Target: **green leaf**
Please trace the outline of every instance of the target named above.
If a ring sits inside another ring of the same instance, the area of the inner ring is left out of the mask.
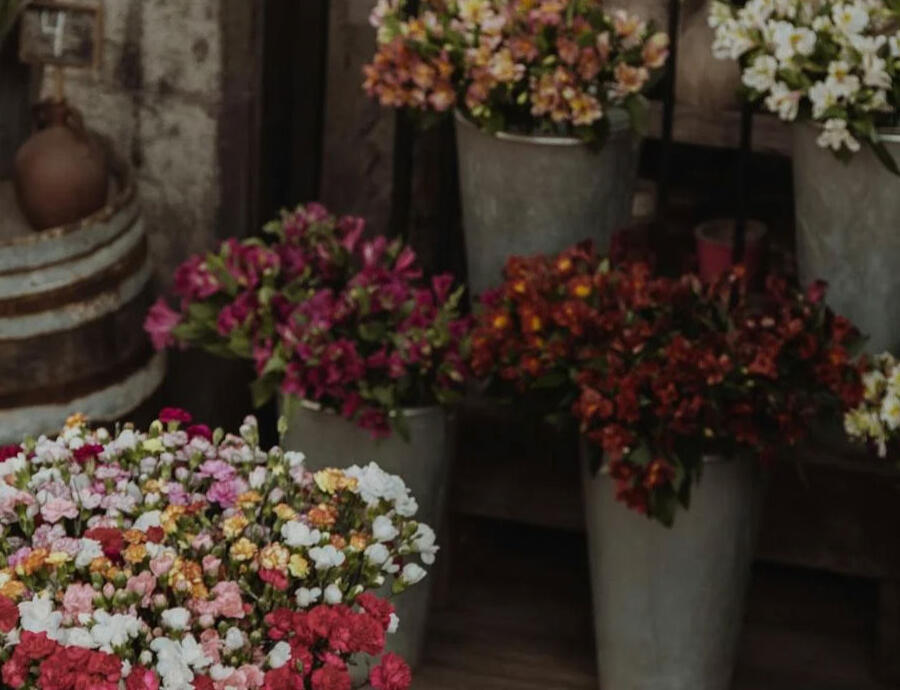
[[[273,376],[265,376],[252,382],[250,386],[252,401],[255,408],[259,408],[269,401],[278,390],[280,383],[279,377]]]
[[[895,175],[900,177],[900,169],[897,162],[880,139],[874,140],[869,139],[869,144],[874,153],[879,159],[886,169]]]

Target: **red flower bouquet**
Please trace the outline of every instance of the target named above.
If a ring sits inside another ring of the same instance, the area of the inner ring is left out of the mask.
[[[823,289],[817,285],[806,296],[788,287],[782,279],[769,277],[764,295],[747,295],[741,268],[706,286],[692,274],[673,279],[655,275],[647,263],[626,263],[612,268],[585,244],[556,256],[509,260],[505,283],[496,293],[487,296],[472,336],[471,364],[476,375],[489,377],[523,392],[550,391],[556,401],[575,416],[585,437],[602,453],[602,466],[617,482],[617,498],[637,510],[671,525],[678,505],[688,506],[692,484],[700,478],[703,455],[751,451],[768,460],[779,446],[793,445],[805,437],[815,416],[824,408],[856,405],[861,397],[860,364],[852,360],[849,349],[859,334],[844,318],[830,314],[821,302]]]
[[[253,359],[258,377],[253,386],[255,403],[261,404],[279,389],[287,395],[319,403],[381,436],[403,422],[400,408],[448,401],[466,380],[461,352],[469,324],[458,312],[463,289],[454,289],[451,275],[436,276],[426,285],[413,250],[399,242],[380,237],[364,238],[364,220],[353,217],[335,217],[315,203],[288,213],[266,227],[269,242],[258,239],[225,241],[217,253],[190,258],[175,273],[175,292],[181,303],[177,312],[161,300],[152,308],[145,325],[157,347],[196,345],[218,355]]]

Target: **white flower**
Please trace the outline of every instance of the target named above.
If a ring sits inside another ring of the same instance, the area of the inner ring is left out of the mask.
[[[186,663],[195,669],[202,669],[211,665],[214,661],[205,655],[201,645],[197,642],[193,634],[189,634],[182,639],[180,644],[182,657]]]
[[[20,625],[23,630],[35,633],[46,633],[47,637],[54,640],[59,639],[60,635],[59,627],[62,619],[62,612],[56,611],[51,595],[40,595],[28,601],[23,601],[18,604],[18,608],[20,616]]]
[[[214,681],[219,682],[223,681],[233,675],[236,669],[230,666],[226,666],[218,663],[212,665],[209,671],[210,678]]]
[[[293,548],[314,546],[320,542],[322,537],[321,532],[315,529],[311,530],[307,524],[301,522],[292,520],[285,523],[281,529],[281,535],[287,545]]]
[[[333,584],[329,584],[325,589],[323,597],[323,601],[328,604],[335,605],[340,603],[343,599],[343,595],[339,587]]]
[[[900,427],[900,397],[896,392],[892,391],[884,397],[880,410],[880,417],[884,424],[889,430],[894,431]]]
[[[295,451],[286,451],[284,454],[284,458],[287,462],[289,467],[292,469],[302,466],[305,461],[305,454]]]
[[[891,57],[895,58],[900,57],[900,32],[889,37],[888,40],[889,48]]]
[[[776,59],[768,55],[761,55],[754,59],[753,64],[745,70],[742,75],[742,82],[750,88],[760,92],[768,91],[775,83],[775,79],[778,67],[778,63]]]
[[[863,83],[869,86],[882,89],[890,89],[892,86],[891,76],[887,73],[887,64],[885,60],[872,53],[864,53],[862,57],[862,67],[864,71]]]
[[[403,568],[400,578],[401,582],[406,585],[413,585],[421,581],[428,573],[420,566],[414,563],[408,563]]]
[[[142,532],[147,532],[150,528],[161,526],[161,510],[151,510],[140,515],[131,527]]]
[[[718,0],[714,0],[711,4],[707,22],[710,28],[716,29],[727,21],[733,18],[733,12],[730,4]]]
[[[775,8],[774,3],[770,0],[750,0],[737,13],[738,19],[742,25],[757,28],[761,28],[765,25]]]
[[[310,589],[302,587],[297,590],[295,595],[298,606],[305,609],[318,600],[322,594],[322,590],[318,587]]]
[[[415,534],[412,541],[414,547],[419,554],[423,563],[429,565],[435,562],[435,555],[439,549],[435,544],[436,536],[434,530],[428,525],[424,523],[419,523]]]
[[[840,60],[830,62],[828,69],[828,76],[826,80],[826,85],[837,98],[851,98],[859,90],[860,84],[860,80],[856,75],[851,73],[851,67],[844,61]]]
[[[855,152],[860,149],[860,144],[847,129],[847,125],[846,121],[838,119],[829,119],[825,124],[824,130],[819,136],[816,143],[823,148],[829,148],[835,151],[839,151],[844,145],[850,151]]]
[[[372,526],[373,538],[377,541],[382,543],[392,541],[399,535],[399,531],[388,517],[383,515],[379,515],[373,521]]]
[[[716,29],[712,50],[714,56],[718,59],[727,59],[736,60],[755,45],[746,28],[742,26],[735,20],[728,20]]]
[[[864,55],[875,55],[887,42],[887,37],[883,35],[872,36],[856,35],[851,37],[850,42],[854,49]]]
[[[121,674],[123,678],[127,678],[131,674],[132,668],[131,662],[127,659],[123,659],[121,663]]]
[[[390,556],[389,550],[382,543],[374,543],[365,548],[364,555],[368,563],[375,566],[381,566],[387,561]]]
[[[245,642],[244,634],[236,627],[230,627],[227,631],[224,640],[225,647],[232,651],[240,649],[244,646]]]
[[[877,370],[866,371],[862,376],[862,381],[864,389],[864,395],[866,399],[873,402],[881,398],[885,390],[887,383],[887,378],[881,371]]]
[[[291,649],[290,644],[284,641],[277,642],[269,653],[267,658],[270,667],[274,669],[280,668],[286,664],[291,658]]]
[[[820,81],[815,83],[809,90],[808,95],[813,106],[812,110],[813,118],[818,119],[822,117],[827,110],[837,104],[837,98],[825,82]]]
[[[414,516],[418,511],[418,504],[415,498],[408,494],[397,499],[395,503],[395,509],[398,515],[409,518]]]
[[[101,650],[107,653],[112,653],[114,649],[125,646],[131,638],[137,637],[140,633],[142,628],[141,622],[137,617],[126,614],[116,614],[110,615],[107,611],[97,610],[94,614],[94,624],[91,628],[91,635]]]
[[[184,630],[187,626],[190,619],[190,612],[186,609],[182,607],[176,607],[163,611],[161,614],[162,623],[169,629],[177,631]]]
[[[817,37],[815,32],[805,27],[798,27],[787,21],[778,21],[772,27],[772,39],[775,45],[775,57],[782,62],[788,61],[796,55],[807,56],[812,53],[816,45]]]
[[[79,627],[72,627],[62,631],[60,638],[60,642],[66,646],[83,647],[81,648],[93,649],[97,648],[99,644],[88,629]]]
[[[86,568],[95,559],[103,556],[102,545],[98,541],[88,538],[82,538],[80,541],[81,547],[76,555],[75,564],[77,568]]]
[[[323,547],[314,547],[309,550],[308,554],[313,560],[317,570],[324,570],[342,565],[346,558],[345,554],[341,551],[337,550],[333,545],[329,544]]]
[[[391,612],[389,624],[386,632],[390,634],[396,633],[399,627],[399,617],[393,612]]]
[[[257,466],[249,473],[249,484],[252,489],[257,490],[261,488],[265,483],[268,476],[268,470],[263,466]]]
[[[24,454],[20,453],[15,456],[8,459],[0,464],[0,477],[4,477],[8,475],[15,474],[26,468],[28,463]]]
[[[403,480],[399,477],[383,471],[376,463],[373,462],[363,468],[355,465],[347,469],[345,473],[348,477],[357,479],[358,489],[359,494],[370,507],[377,505],[382,500],[395,502],[408,495],[408,490]]]
[[[792,121],[796,119],[802,94],[800,91],[792,91],[782,82],[778,82],[773,86],[769,95],[765,101],[766,107],[771,111],[778,114],[779,118],[785,121]]]
[[[857,3],[837,3],[832,8],[832,19],[836,28],[847,36],[860,33],[869,23],[869,13]]]

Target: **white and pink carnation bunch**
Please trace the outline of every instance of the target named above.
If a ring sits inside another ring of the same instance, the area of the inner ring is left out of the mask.
[[[109,690],[266,689],[349,690],[353,660],[363,655],[380,656],[398,621],[391,604],[370,592],[389,585],[395,594],[421,580],[435,555],[434,531],[414,519],[417,507],[402,479],[370,466],[308,472],[301,453],[260,449],[256,421],[249,416],[236,436],[193,424],[186,412],[168,407],[145,433],[128,425],[114,432],[89,428],[81,416],[72,417],[57,438],[43,437],[0,449],[0,673],[3,687],[51,690],[97,688]],[[395,655],[385,654],[371,671],[368,682],[377,690],[402,690],[411,684],[409,668]]]

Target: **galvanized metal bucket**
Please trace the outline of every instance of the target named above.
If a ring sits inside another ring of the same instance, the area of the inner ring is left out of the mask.
[[[613,232],[629,222],[636,183],[639,141],[630,131],[626,114],[618,110],[609,112],[612,131],[606,144],[598,152],[577,139],[567,138],[484,133],[457,111],[456,124],[461,199],[468,268],[468,283],[471,295],[477,295],[501,282],[503,267],[509,257],[558,252],[585,239],[591,238],[601,252],[607,252]]]
[[[671,529],[632,511],[614,499],[613,480],[603,474],[592,476],[585,458],[582,462],[592,586],[599,685],[604,690],[726,690],[730,689],[756,538],[763,483],[757,463],[750,459],[727,460],[711,457],[706,460],[701,483],[694,487],[690,510],[679,512]]]
[[[446,501],[450,455],[452,451],[450,427],[451,420],[441,407],[412,408],[403,412],[411,436],[408,442],[395,433],[387,439],[373,440],[370,434],[338,415],[319,410],[314,403],[302,402],[293,406],[283,444],[286,449],[301,451],[306,455],[306,466],[314,470],[329,467],[344,468],[355,464],[363,465],[373,461],[386,471],[403,478],[419,505],[416,518],[439,530]],[[433,569],[424,580],[391,600],[400,620],[398,631],[388,637],[387,650],[400,654],[414,668],[422,658],[434,574]],[[389,596],[389,589],[385,588],[379,595]]]
[[[816,140],[821,130],[812,124],[793,127],[793,168],[795,195],[797,258],[800,281],[805,285],[819,278],[828,282],[827,302],[834,310],[852,320],[869,338],[866,347],[869,352],[896,351],[900,346],[900,213],[900,178],[891,174],[865,145],[846,165],[833,157],[831,152],[818,146]],[[890,153],[900,163],[900,130],[883,131],[882,137]]]

